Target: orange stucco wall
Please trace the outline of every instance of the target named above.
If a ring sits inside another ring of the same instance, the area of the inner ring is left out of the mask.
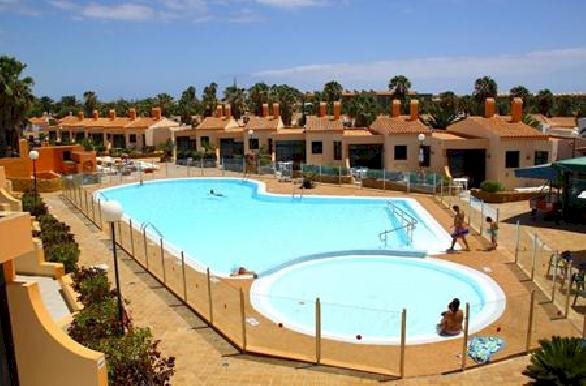
[[[39,153],[39,157],[36,163],[36,170],[38,174],[56,173],[60,174],[81,173],[92,173],[96,171],[96,153],[92,151],[88,152],[84,151],[83,147],[78,144],[73,146],[43,146],[36,149]],[[11,178],[31,178],[33,171],[33,163],[28,157],[26,140],[21,140],[21,148],[20,157],[0,159],[0,166],[4,166],[6,177]],[[63,154],[68,151],[71,152],[71,159],[75,163],[68,163],[63,161]]]
[[[32,221],[30,216],[26,213],[15,213],[5,217],[0,217],[0,263],[10,260],[22,255],[31,252],[33,249],[32,238]]]
[[[67,336],[52,320],[41,299],[37,283],[31,282],[10,282],[7,287],[11,322],[20,384],[30,386],[61,386],[65,385],[88,386],[107,386],[107,370],[104,354],[89,349],[80,345]]]

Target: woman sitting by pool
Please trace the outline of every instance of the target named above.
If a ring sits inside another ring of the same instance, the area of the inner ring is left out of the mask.
[[[438,331],[439,335],[444,336],[455,336],[459,334],[462,330],[463,316],[463,312],[459,308],[460,302],[458,298],[454,298],[452,302],[448,306],[448,310],[442,313],[442,319],[438,327]]]

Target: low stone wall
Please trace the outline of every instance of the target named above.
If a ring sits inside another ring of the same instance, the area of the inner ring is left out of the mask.
[[[37,188],[40,193],[49,193],[58,191],[62,189],[62,183],[61,178],[53,178],[47,179],[41,178],[37,178]],[[33,185],[33,178],[9,178],[12,182],[12,187],[14,191],[23,192],[27,191],[32,189]]]
[[[482,200],[488,203],[502,203],[522,201],[528,200],[532,197],[538,193],[532,192],[523,192],[507,191],[494,193],[490,193],[477,189],[472,189],[472,195],[477,198]]]

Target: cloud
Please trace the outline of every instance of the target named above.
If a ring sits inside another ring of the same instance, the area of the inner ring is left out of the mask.
[[[41,14],[38,8],[34,7],[30,5],[28,0],[0,0],[0,12],[11,12],[27,16],[37,16]]]
[[[496,78],[503,77],[517,77],[520,81],[525,78],[533,78],[566,71],[586,68],[586,48],[568,48],[542,51],[535,51],[517,55],[480,56],[440,57],[431,57],[383,60],[379,61],[351,63],[311,64],[279,69],[269,69],[254,73],[251,77],[266,79],[278,79],[279,81],[302,82],[306,84],[319,85],[334,78],[347,84],[364,85],[380,84],[390,77],[395,74],[404,74],[411,79],[412,83],[427,84],[449,85],[456,81],[470,80],[483,75],[490,75]]]
[[[327,1],[323,0],[256,0],[257,3],[264,5],[282,8],[290,8],[288,9],[297,8],[312,7],[319,6],[323,6],[327,4]]]
[[[253,11],[249,9],[243,9],[243,10],[236,12],[232,14],[228,17],[227,21],[231,23],[237,23],[241,24],[260,22],[262,19],[258,14]]]
[[[50,5],[60,10],[69,11],[74,19],[95,19],[110,20],[139,21],[158,20],[167,21],[185,18],[192,18],[200,20],[206,19],[208,15],[208,8],[206,0],[161,0],[145,2],[146,1],[136,0],[120,4],[106,4],[92,1],[52,0],[47,0]]]
[[[155,14],[154,10],[147,6],[135,4],[109,5],[89,4],[81,10],[80,15],[84,17],[100,19],[123,20],[135,21],[148,20],[153,18]]]

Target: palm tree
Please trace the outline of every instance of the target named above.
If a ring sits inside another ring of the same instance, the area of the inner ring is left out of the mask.
[[[284,84],[281,85],[273,85],[270,90],[270,93],[274,100],[279,103],[281,117],[283,121],[284,125],[291,125],[292,118],[295,111],[301,98],[301,92],[297,89]]]
[[[245,93],[245,89],[241,88],[238,88],[236,84],[232,86],[226,87],[224,94],[224,98],[225,102],[230,104],[231,112],[235,119],[239,119],[244,113],[246,96]]]
[[[377,114],[377,103],[374,95],[367,93],[362,93],[351,99],[347,112],[348,111],[349,116],[355,119],[354,125],[357,127],[369,127],[376,118]]]
[[[343,89],[342,85],[338,81],[333,80],[328,82],[324,85],[323,94],[322,94],[326,102],[330,104],[334,101],[340,100],[342,95]]]
[[[31,77],[27,77],[21,78],[22,73],[27,66],[13,57],[1,56],[0,59],[0,157],[18,149],[19,128],[25,122],[28,109],[32,106],[33,99],[32,88],[34,82]]]
[[[204,114],[205,118],[213,115],[215,111],[217,103],[217,84],[213,82],[208,85],[209,86],[204,87],[203,94],[203,102],[202,100]]]
[[[98,102],[96,94],[94,91],[85,91],[83,94],[85,112],[86,116],[91,116],[93,112],[98,106]]]
[[[163,116],[167,116],[169,114],[173,104],[173,97],[166,93],[160,93],[153,99],[155,99],[155,103],[161,108],[161,113]]]
[[[182,122],[187,123],[191,123],[191,117],[197,113],[198,109],[198,102],[195,87],[189,86],[183,91],[180,99],[177,106],[179,115],[182,117]]]
[[[552,92],[548,89],[540,90],[536,96],[537,108],[540,113],[545,116],[550,116],[551,110],[554,104],[554,97]]]
[[[474,96],[477,102],[482,103],[484,102],[486,98],[491,97],[496,98],[497,94],[497,84],[495,80],[488,76],[484,76],[484,77],[476,79],[475,83],[475,87]]]
[[[252,86],[248,91],[248,97],[247,102],[249,111],[252,111],[256,115],[260,116],[262,113],[262,105],[265,103],[269,103],[270,94],[268,85],[263,82],[259,82]]]
[[[441,101],[438,103],[434,103],[431,107],[430,111],[430,115],[428,118],[424,119],[424,123],[434,129],[445,130],[449,126],[454,123],[462,119],[463,119],[464,115],[458,113],[456,109],[450,106],[442,105]]]
[[[409,90],[411,87],[411,83],[407,77],[403,75],[396,75],[390,79],[388,85],[389,91],[393,92],[395,98],[397,98],[403,101],[407,95]]]
[[[551,340],[542,340],[539,342],[542,347],[531,355],[530,364],[523,372],[523,374],[533,379],[536,385],[582,385],[586,384],[586,345],[583,339],[554,336]]]

